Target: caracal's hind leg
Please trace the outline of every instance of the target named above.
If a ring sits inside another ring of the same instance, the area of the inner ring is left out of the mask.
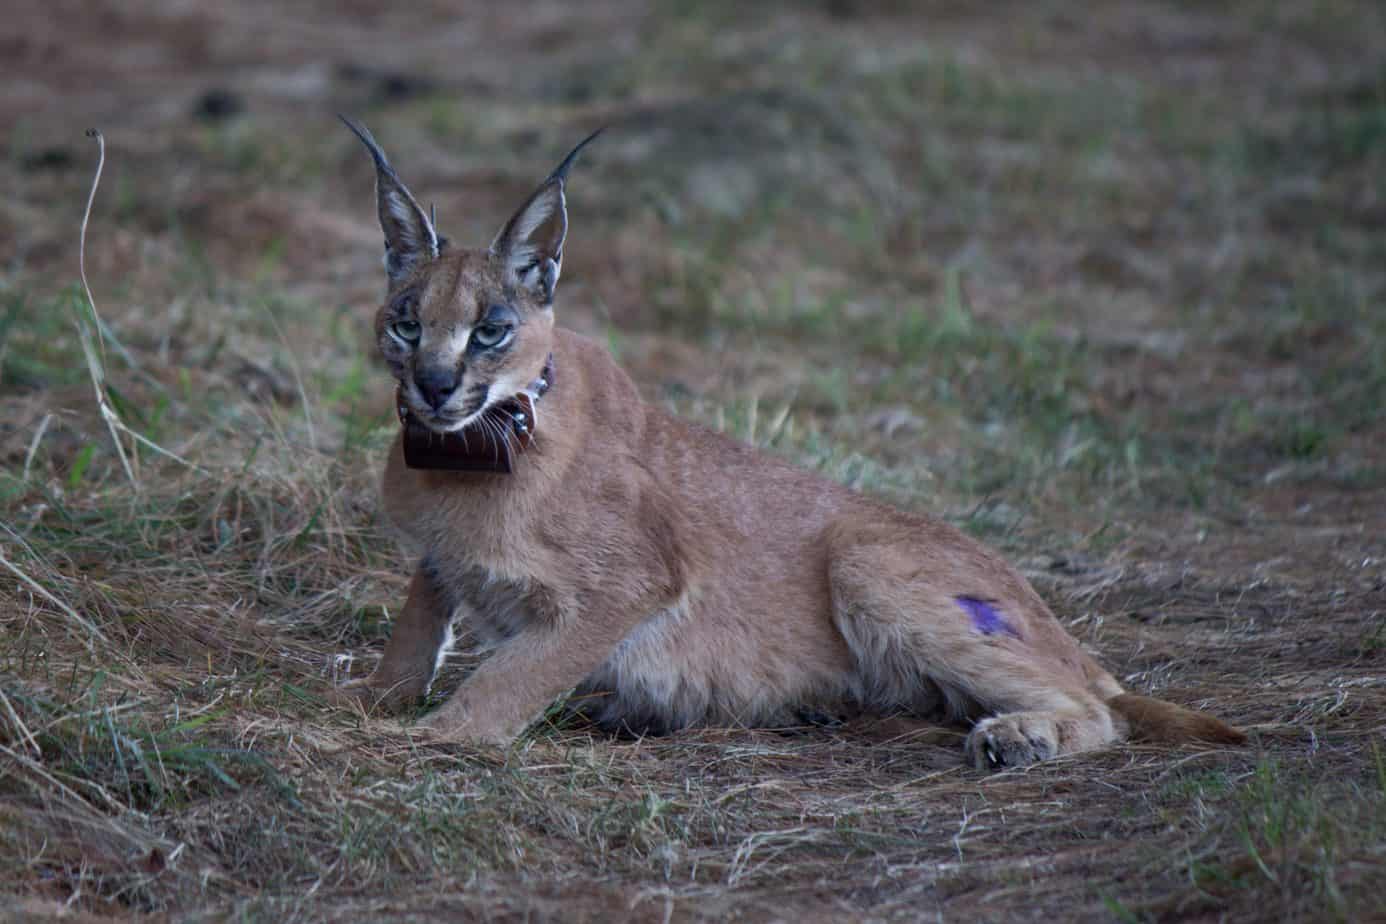
[[[953,718],[976,721],[964,747],[967,758],[980,769],[1020,766],[1061,755],[1098,748],[1126,736],[1125,724],[1104,702],[1122,689],[1080,649],[1021,576],[991,551],[948,526],[915,518],[885,516],[871,523],[836,523],[828,532],[829,577],[834,621],[850,648],[865,696],[877,707],[906,708],[921,700],[919,690],[936,690]]]

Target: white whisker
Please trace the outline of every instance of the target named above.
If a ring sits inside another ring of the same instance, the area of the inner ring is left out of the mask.
[[[530,399],[529,403],[530,411],[529,430],[531,443],[535,446],[536,450],[541,450],[537,438],[537,433],[539,429],[539,396],[529,394]]]
[[[508,424],[502,428],[508,452],[513,456],[518,454],[524,450],[520,444],[518,438],[513,429],[513,424]]]
[[[504,441],[504,433],[495,420],[488,415],[481,418],[483,426],[492,437],[494,449],[494,460],[499,466],[501,449],[501,445]]]
[[[477,425],[482,434],[483,442],[490,441],[494,444],[495,440],[493,428],[490,419],[486,416],[482,416],[477,420]],[[497,458],[499,453],[496,453]]]

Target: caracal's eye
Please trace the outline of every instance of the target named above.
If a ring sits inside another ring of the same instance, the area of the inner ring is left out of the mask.
[[[481,324],[474,328],[471,335],[471,342],[481,348],[493,348],[506,339],[510,332],[509,326],[498,324]]]
[[[401,319],[393,322],[391,326],[392,333],[399,339],[407,343],[413,344],[418,342],[421,336],[422,326],[417,320]]]

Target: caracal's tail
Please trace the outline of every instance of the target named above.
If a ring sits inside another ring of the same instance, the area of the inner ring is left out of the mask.
[[[1162,700],[1130,693],[1122,693],[1106,701],[1107,706],[1129,724],[1132,740],[1165,743],[1196,741],[1218,744],[1243,744],[1246,740],[1246,734],[1209,714],[1188,709]]]

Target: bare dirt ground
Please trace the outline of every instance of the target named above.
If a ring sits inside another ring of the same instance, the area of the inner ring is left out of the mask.
[[[0,406],[0,864],[1,918],[344,919],[1382,920],[1386,847],[1386,14],[1377,2],[1061,3],[465,4],[133,2],[11,4],[1,22]],[[367,671],[402,600],[407,563],[377,514],[375,474],[393,430],[388,374],[374,360],[368,323],[382,288],[369,165],[334,113],[363,117],[451,237],[481,243],[568,146],[598,124],[610,130],[573,176],[561,322],[604,338],[650,397],[893,502],[945,515],[1007,551],[1076,634],[1131,688],[1216,712],[1252,731],[1244,750],[1131,746],[990,777],[961,767],[958,734],[880,720],[824,729],[715,730],[628,742],[545,724],[509,753],[419,744],[400,722],[352,715],[323,701],[333,680]],[[105,131],[109,156],[86,244],[99,321],[77,288],[77,231],[96,155],[87,126]],[[94,400],[93,366],[123,430],[127,475]]]

